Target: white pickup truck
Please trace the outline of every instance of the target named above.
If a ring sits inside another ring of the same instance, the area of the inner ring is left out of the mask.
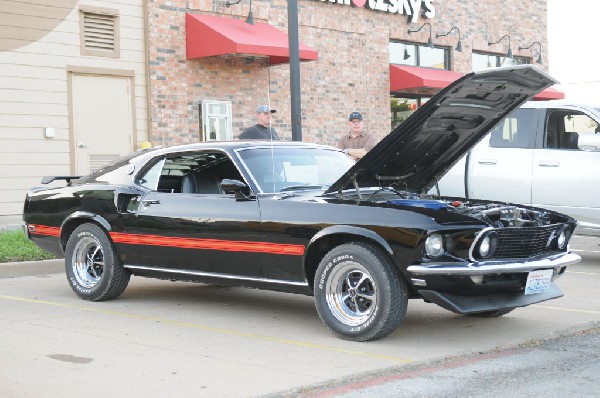
[[[551,101],[541,102],[528,102],[508,116],[449,171],[439,182],[439,191],[443,195],[495,200],[538,206],[568,214],[578,220],[577,234],[600,236],[600,108]]]

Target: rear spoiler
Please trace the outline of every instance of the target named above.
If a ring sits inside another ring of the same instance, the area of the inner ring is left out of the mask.
[[[44,176],[41,181],[42,184],[48,184],[54,181],[61,180],[65,180],[69,185],[73,179],[74,180],[81,178],[80,177],[82,176]]]

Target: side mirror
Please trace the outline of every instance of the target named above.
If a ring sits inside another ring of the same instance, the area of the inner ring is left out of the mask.
[[[248,195],[247,195],[242,191],[249,188],[244,182],[234,179],[223,179],[220,185],[222,190],[227,194],[234,193],[237,199],[248,199]]]
[[[579,134],[577,145],[579,149],[586,151],[600,151],[600,135],[584,134]]]

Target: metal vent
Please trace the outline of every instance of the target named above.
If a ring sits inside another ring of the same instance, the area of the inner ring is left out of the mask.
[[[86,50],[107,52],[113,54],[116,50],[116,17],[113,15],[109,15],[90,12],[83,12],[83,39]]]
[[[117,154],[92,154],[89,156],[90,172],[94,172],[118,159],[120,156]]]

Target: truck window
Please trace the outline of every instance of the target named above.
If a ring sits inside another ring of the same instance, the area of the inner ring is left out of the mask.
[[[490,146],[498,148],[532,148],[535,136],[533,127],[534,119],[534,109],[517,109],[505,118],[492,130],[490,140]]]
[[[598,123],[587,115],[581,112],[566,110],[548,110],[546,121],[546,132],[545,147],[548,148],[568,150],[579,150],[578,144],[579,138],[584,135],[595,135],[600,129]]]

